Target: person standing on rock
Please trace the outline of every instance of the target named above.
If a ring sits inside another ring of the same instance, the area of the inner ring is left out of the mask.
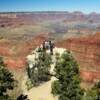
[[[50,52],[52,56],[53,54],[54,43],[50,41],[49,40]]]

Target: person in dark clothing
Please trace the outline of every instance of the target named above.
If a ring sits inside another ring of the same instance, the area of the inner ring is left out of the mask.
[[[51,55],[53,55],[53,52],[54,44],[50,41],[49,40],[50,50]]]
[[[30,68],[28,66],[27,68],[27,73],[29,78],[31,78]]]
[[[44,51],[46,50],[45,44],[45,40],[42,44],[43,48],[43,52]]]

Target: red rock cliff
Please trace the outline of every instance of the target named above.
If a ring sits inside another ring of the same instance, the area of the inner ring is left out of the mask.
[[[39,34],[41,35],[38,35],[34,37],[30,41],[19,43],[14,43],[13,41],[1,40],[0,43],[0,56],[3,56],[4,58],[4,60],[6,64],[9,68],[15,68],[13,69],[21,68],[25,68],[26,61],[26,57],[31,51],[42,43],[46,38],[47,37],[43,34]]]
[[[94,81],[100,79],[100,33],[96,33],[95,35],[87,36],[86,37],[74,38],[68,39],[58,43],[57,46],[66,48],[72,51],[73,51],[74,56],[78,62],[80,66],[80,73],[84,80],[87,81]]]

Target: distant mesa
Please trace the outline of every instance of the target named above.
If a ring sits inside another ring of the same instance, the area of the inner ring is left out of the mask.
[[[0,14],[0,17],[3,18],[16,18],[16,14]]]

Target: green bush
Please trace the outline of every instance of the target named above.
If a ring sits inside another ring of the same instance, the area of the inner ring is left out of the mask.
[[[100,81],[98,82],[90,89],[86,91],[86,94],[84,98],[86,98],[83,100],[100,100]]]
[[[33,86],[32,82],[29,78],[29,80],[27,80],[26,85],[27,86],[27,90],[30,90]]]
[[[59,94],[60,94],[61,90],[61,86],[59,82],[60,81],[54,81],[52,84],[51,89],[52,87],[52,89],[51,93],[55,96]],[[59,87],[59,88],[58,89],[58,87]]]

